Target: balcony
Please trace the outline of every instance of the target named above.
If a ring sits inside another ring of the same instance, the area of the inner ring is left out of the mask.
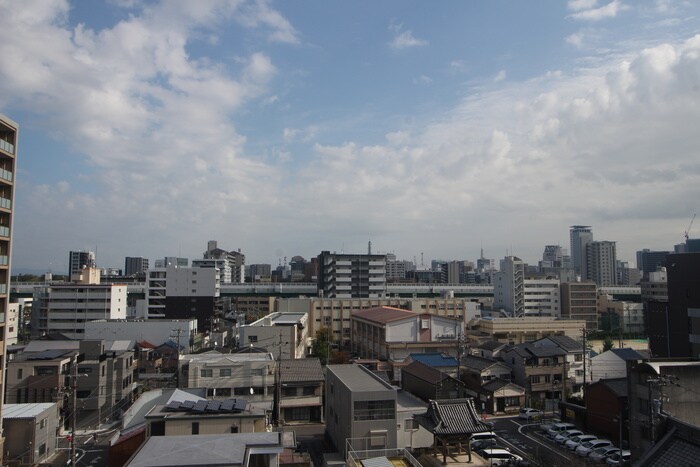
[[[15,149],[13,144],[7,141],[0,139],[0,149],[4,150],[6,152],[14,155]]]
[[[0,226],[0,236],[5,237],[9,237],[10,235],[10,231],[9,227],[5,226]]]
[[[9,263],[9,257],[6,255],[0,255],[0,266],[7,266]]]
[[[0,197],[0,208],[8,209],[8,210],[12,208],[12,201],[6,198]]]
[[[13,180],[13,173],[9,171],[4,169],[0,169],[0,179],[3,179],[7,181],[12,182]]]

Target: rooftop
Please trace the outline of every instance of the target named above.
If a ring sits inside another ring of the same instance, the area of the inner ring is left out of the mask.
[[[56,415],[58,418],[57,405],[54,403],[25,403],[21,404],[3,404],[2,417],[4,419],[14,419],[33,418],[52,408],[56,410]]]
[[[349,389],[354,392],[385,391],[395,391],[395,388],[385,382],[368,370],[360,365],[348,364],[343,365],[328,365],[326,368],[327,372],[333,374]]]
[[[392,307],[382,306],[354,312],[351,316],[375,322],[385,324],[392,321],[395,321],[409,318],[419,316],[417,313],[410,311]]]
[[[415,361],[402,369],[402,374],[410,374],[424,381],[435,384],[450,378],[450,376],[443,372],[425,364],[419,361]]]
[[[432,352],[430,353],[411,353],[409,356],[410,359],[414,361],[418,361],[432,367],[447,367],[445,366],[456,367],[458,364],[456,358],[449,356],[443,354],[438,352]]]
[[[280,363],[280,377],[282,383],[307,382],[316,382],[325,380],[319,358],[306,358],[304,359],[298,359],[282,360]]]
[[[466,399],[438,400],[431,400],[428,411],[425,415],[420,415],[414,416],[417,422],[436,435],[463,435],[486,431],[491,431],[491,426],[483,422],[477,414],[472,398]]]

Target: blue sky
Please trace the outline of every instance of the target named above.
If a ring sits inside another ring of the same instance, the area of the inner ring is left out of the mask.
[[[376,251],[395,252],[399,258],[475,259],[483,245],[486,255],[499,259],[509,252],[535,263],[547,243],[568,246],[568,225],[593,225],[595,239],[618,241],[618,256],[631,262],[640,248],[669,249],[680,241],[700,198],[699,118],[700,114],[700,7],[696,2],[619,0],[419,2],[415,1],[138,1],[0,0],[0,111],[20,124],[13,268],[65,271],[69,249],[96,249],[100,267],[122,267],[124,256],[162,257],[170,254],[199,258],[209,239],[217,239],[221,248],[243,250],[249,263],[270,262],[295,255],[310,257],[325,249],[363,253],[370,238]]]

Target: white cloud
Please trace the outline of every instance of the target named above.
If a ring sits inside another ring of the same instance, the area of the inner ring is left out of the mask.
[[[581,48],[583,45],[584,36],[582,32],[577,32],[570,35],[565,38],[565,42],[577,48]]]
[[[597,0],[568,0],[567,6],[570,10],[577,11],[584,10],[588,10],[592,8],[597,5]]]
[[[499,70],[494,77],[494,81],[496,81],[496,82],[505,80],[507,75],[505,70]]]
[[[403,30],[403,25],[392,20],[389,25],[389,29],[394,35],[389,44],[391,47],[397,50],[408,48],[424,46],[429,43],[425,40],[416,38],[411,30]]]
[[[422,75],[412,81],[415,84],[425,85],[429,85],[433,83],[433,79],[428,76],[424,75]]]
[[[613,1],[601,7],[583,10],[571,15],[572,18],[584,21],[598,21],[604,19],[616,17],[618,13],[628,8],[628,7],[619,0],[613,0]]]
[[[299,34],[289,21],[285,18],[277,11],[271,8],[266,0],[257,0],[251,6],[244,9],[243,14],[239,19],[242,23],[252,27],[256,27],[265,26],[271,29],[269,36],[270,41],[294,44],[300,43]]]

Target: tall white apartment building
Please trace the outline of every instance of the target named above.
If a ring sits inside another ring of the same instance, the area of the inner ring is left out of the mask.
[[[525,311],[525,264],[520,258],[513,256],[506,256],[500,263],[500,271],[494,275],[494,308],[504,310],[511,316],[515,317],[524,315]]]
[[[544,316],[559,317],[561,314],[560,279],[548,276],[546,277],[526,277],[524,281],[524,316]]]
[[[11,235],[14,215],[16,161],[18,140],[18,125],[0,113],[0,336],[6,335],[5,322],[9,304],[9,293],[11,258]],[[0,344],[0,362],[5,362],[6,339],[1,339]],[[0,426],[0,465],[3,461],[4,447],[4,435]],[[5,390],[4,370],[0,375],[0,394],[4,394]],[[2,417],[2,401],[0,401],[0,420]]]
[[[127,284],[101,284],[97,281],[86,280],[82,282],[38,287],[34,289],[31,333],[33,338],[52,333],[60,333],[71,339],[84,339],[86,322],[93,320],[116,319],[125,319],[127,315]],[[91,274],[86,277],[96,277]]]
[[[384,296],[386,291],[386,255],[360,254],[340,254],[323,251],[318,257],[318,292],[329,298],[378,298]]]

